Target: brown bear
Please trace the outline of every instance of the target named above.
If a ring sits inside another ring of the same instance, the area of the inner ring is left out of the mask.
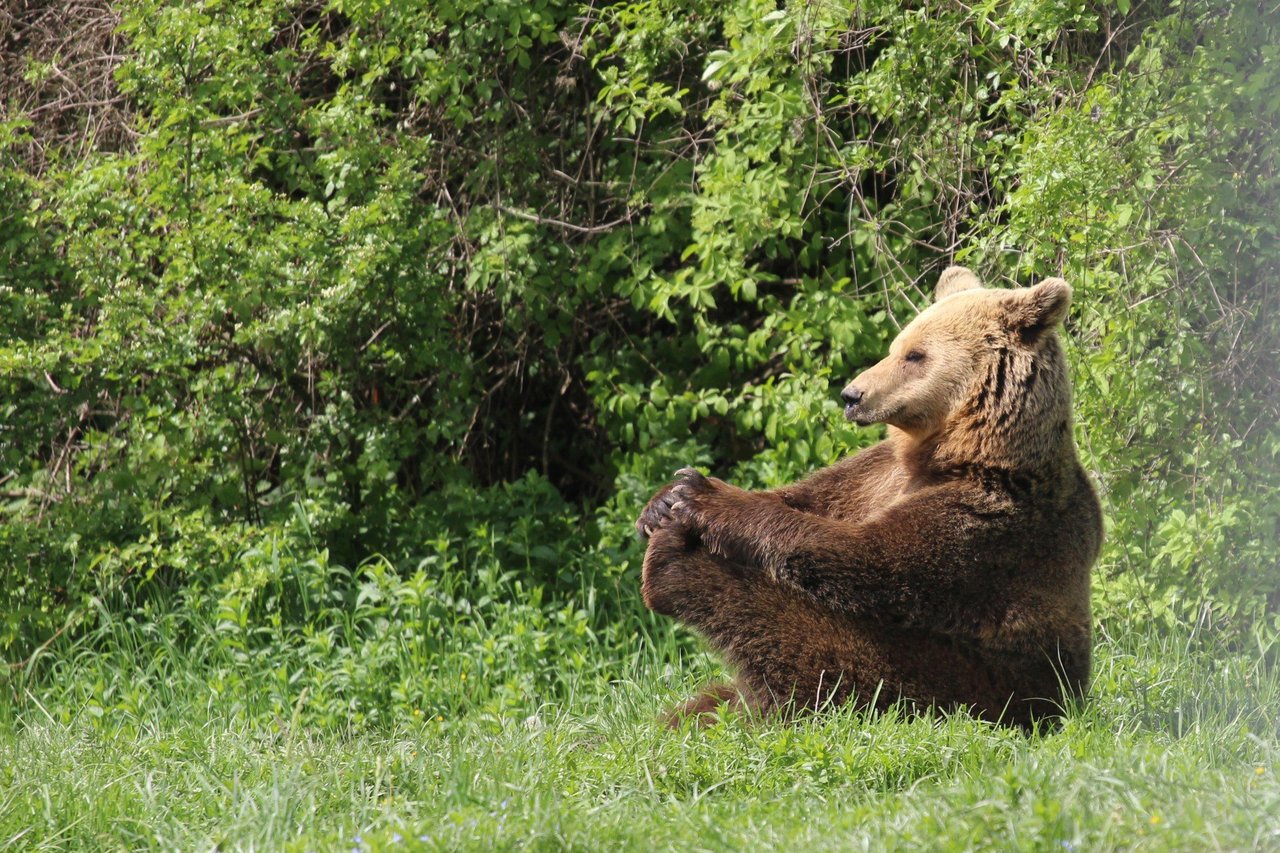
[[[986,290],[966,268],[951,267],[940,278],[936,301],[900,332],[886,357],[844,388],[845,416],[860,425],[887,423],[888,438],[791,486],[762,492],[745,491],[686,468],[649,502],[636,524],[648,541],[641,588],[646,605],[699,631],[737,672],[735,684],[711,686],[672,713],[670,721],[709,714],[722,703],[763,713],[846,702],[879,709],[897,702],[948,709],[966,707],[978,717],[1023,727],[1061,714],[1066,700],[1083,694],[1089,677],[1091,648],[1090,575],[1103,531],[1100,503],[1079,461],[1073,438],[1069,376],[1057,328],[1066,315],[1072,289],[1057,277],[1023,290]]]

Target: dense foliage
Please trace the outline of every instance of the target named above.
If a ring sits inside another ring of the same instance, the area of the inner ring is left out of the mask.
[[[564,690],[566,672],[613,677],[635,634],[669,630],[643,614],[636,592],[639,550],[629,525],[645,498],[680,464],[699,464],[748,487],[784,483],[876,439],[840,420],[834,389],[882,352],[949,262],[963,261],[1000,285],[1061,273],[1076,287],[1067,345],[1076,378],[1079,445],[1105,496],[1109,540],[1097,577],[1102,626],[1197,620],[1229,641],[1274,626],[1280,575],[1280,411],[1276,129],[1280,119],[1280,21],[1264,3],[1194,0],[937,3],[639,0],[609,5],[542,0],[207,0],[12,5],[0,18],[6,50],[0,137],[0,641],[14,679],[38,678],[51,650],[158,657],[177,647],[206,661],[219,696],[251,684],[271,693],[276,711],[332,722],[479,707],[504,715]],[[98,685],[89,701],[108,708],[131,702],[116,685]]]

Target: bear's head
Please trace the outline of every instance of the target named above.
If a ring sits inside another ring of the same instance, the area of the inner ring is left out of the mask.
[[[940,278],[935,303],[918,315],[892,342],[888,357],[860,374],[842,390],[846,417],[861,425],[883,422],[921,443],[942,432],[987,431],[981,442],[990,446],[992,436],[1008,436],[1029,426],[1059,428],[1059,422],[1069,422],[1070,392],[1062,349],[1055,330],[1067,314],[1072,290],[1064,280],[1052,277],[1033,287],[1010,290],[985,289],[974,274],[963,267],[950,267]]]

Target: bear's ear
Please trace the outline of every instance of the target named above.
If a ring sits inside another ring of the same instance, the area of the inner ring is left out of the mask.
[[[1073,291],[1064,279],[1054,277],[1047,279],[1033,287],[1011,291],[1010,317],[1012,325],[1026,337],[1033,338],[1061,323],[1067,315]]]
[[[973,272],[963,266],[950,266],[942,273],[937,284],[935,295],[935,301],[939,301],[947,296],[966,290],[982,287],[982,283]]]

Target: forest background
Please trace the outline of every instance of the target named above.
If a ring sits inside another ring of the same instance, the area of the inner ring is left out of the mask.
[[[949,789],[960,811],[931,841],[965,843],[962,788],[984,803],[993,766],[1074,748],[1100,730],[1131,733],[1134,780],[1195,722],[1209,737],[1143,806],[1084,817],[1060,806],[1027,818],[1025,842],[1113,844],[1169,821],[1157,806],[1210,768],[1247,781],[1202,791],[1181,843],[1198,847],[1204,826],[1234,827],[1238,843],[1280,845],[1278,825],[1232,819],[1276,802],[1280,633],[1280,176],[1280,15],[1273,3],[1206,0],[584,2],[444,0],[9,0],[0,7],[0,614],[0,749],[48,761],[38,774],[0,767],[0,841],[61,845],[337,843],[359,831],[445,843],[664,839],[633,810],[651,804],[679,847],[705,828],[708,788],[777,799],[780,844],[811,830],[782,796],[818,745],[875,735],[929,758],[875,753],[883,773],[809,776],[809,804],[833,793],[885,817],[847,830],[888,839],[922,779]],[[1057,745],[1017,741],[964,720],[875,720],[847,712],[809,732],[726,727],[710,741],[668,741],[650,729],[660,707],[716,668],[690,637],[642,609],[633,518],[676,468],[692,463],[748,488],[782,485],[879,439],[841,420],[837,389],[881,354],[951,262],[971,266],[996,287],[1062,274],[1076,293],[1065,335],[1074,380],[1077,442],[1106,506],[1106,545],[1094,577],[1100,672],[1094,704]],[[183,803],[138,794],[139,777],[190,786],[172,755],[209,754],[200,725],[241,739],[244,778],[295,769],[298,797],[268,809],[247,782]],[[473,756],[505,745],[557,768],[527,784],[526,810],[499,824],[497,804],[522,770]],[[563,765],[565,750],[615,741],[683,754],[649,765]],[[271,753],[300,734],[351,773],[328,781]],[[957,739],[987,757],[951,767],[937,739]],[[110,753],[120,773],[85,774],[83,750]],[[381,775],[400,773],[401,810],[383,807]],[[464,786],[441,780],[439,764],[476,770]],[[1047,800],[1062,802],[1063,780],[1046,779]]]

